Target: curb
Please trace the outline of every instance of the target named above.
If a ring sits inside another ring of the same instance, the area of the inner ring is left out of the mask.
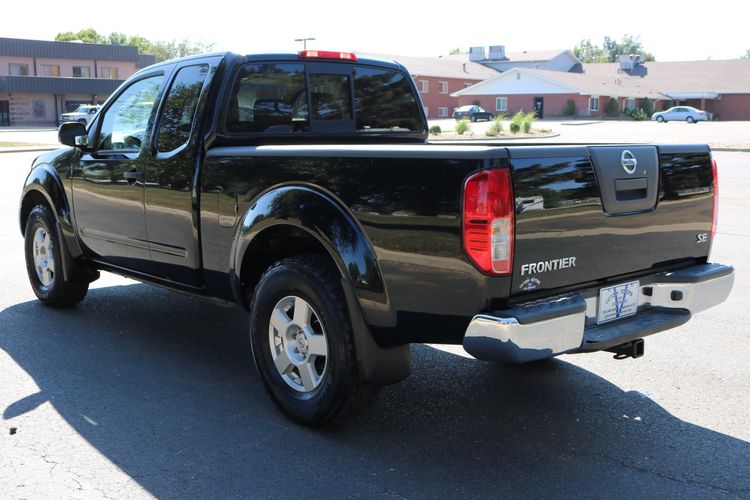
[[[518,137],[516,136],[497,138],[499,137],[490,137],[466,139],[446,138],[447,139],[433,138],[428,138],[428,142],[436,143],[441,142],[447,142],[466,143],[479,142],[483,143],[490,142],[511,142],[523,140],[545,139],[549,138],[560,137],[560,133],[552,133],[550,134]]]

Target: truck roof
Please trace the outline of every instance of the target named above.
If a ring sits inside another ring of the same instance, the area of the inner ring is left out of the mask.
[[[198,54],[160,62],[143,69],[150,69],[161,66],[209,57],[223,57],[227,59],[242,62],[247,62],[259,60],[295,61],[314,60],[301,58],[299,52],[286,52],[272,53],[250,54],[242,55],[231,52],[212,52],[210,53]],[[342,63],[352,63],[372,65],[397,69],[406,70],[403,66],[396,61],[371,57],[358,57],[357,61],[326,59],[320,59],[327,62]]]

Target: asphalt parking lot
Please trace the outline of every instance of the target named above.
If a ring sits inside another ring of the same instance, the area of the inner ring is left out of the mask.
[[[699,315],[679,329],[646,339],[646,356],[637,360],[615,361],[610,353],[570,356],[531,366],[495,366],[470,359],[458,347],[414,346],[413,375],[401,384],[385,388],[376,404],[360,420],[326,430],[311,430],[289,422],[272,406],[251,363],[246,335],[247,316],[237,309],[179,295],[108,274],[97,281],[80,307],[66,311],[46,309],[37,303],[27,281],[17,217],[18,194],[34,153],[0,153],[0,168],[6,180],[0,184],[0,360],[0,498],[257,497],[387,497],[426,498],[533,497],[726,498],[750,496],[750,326],[750,223],[750,153],[719,152],[721,195],[719,233],[711,259],[737,266],[736,286],[727,303]]]

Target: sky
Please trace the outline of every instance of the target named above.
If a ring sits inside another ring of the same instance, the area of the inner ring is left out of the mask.
[[[35,0],[27,4],[16,0],[6,0],[0,11],[5,21],[0,36],[7,37],[52,40],[59,31],[77,31],[91,26],[103,35],[115,31],[156,40],[200,39],[214,43],[215,50],[251,53],[301,50],[302,46],[295,38],[314,37],[308,48],[413,56],[440,56],[455,48],[465,51],[471,46],[505,45],[507,51],[571,49],[582,39],[589,38],[599,45],[605,35],[619,39],[625,34],[640,36],[644,48],[660,61],[738,58],[750,48],[750,37],[747,22],[750,6],[740,1],[717,0],[692,7],[692,2],[667,0],[658,1],[630,0],[625,2],[577,1],[491,1],[455,2],[392,0],[368,1],[282,1],[230,2],[225,0],[168,2],[146,1],[75,3],[46,0]]]

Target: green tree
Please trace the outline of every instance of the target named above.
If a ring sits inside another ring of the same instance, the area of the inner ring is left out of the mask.
[[[113,32],[108,35],[107,39],[107,43],[111,45],[119,45],[121,46],[128,45],[128,36],[123,33]]]
[[[584,63],[594,63],[603,62],[604,54],[602,48],[596,45],[589,39],[583,39],[573,49],[575,56]]]
[[[92,28],[87,28],[77,32],[61,32],[56,35],[55,40],[60,41],[70,41],[79,40],[86,43],[92,43],[133,46],[137,48],[139,53],[154,55],[157,62],[180,57],[208,52],[213,49],[214,44],[203,40],[194,41],[187,38],[179,40],[165,41],[153,41],[137,35],[129,36],[123,33],[113,32],[106,36],[99,33]]]
[[[653,113],[654,109],[654,106],[652,101],[648,98],[644,98],[642,102],[641,108],[643,112],[647,114],[649,116]]]
[[[619,111],[618,101],[615,97],[611,97],[608,102],[605,110],[606,114],[612,116],[612,115],[616,115]]]
[[[68,32],[58,33],[54,40],[59,41],[72,41],[79,40],[86,43],[91,43],[104,44],[108,43],[107,38],[99,34],[94,28],[85,28],[76,33],[72,32]]]
[[[213,49],[214,44],[203,40],[193,41],[186,39],[181,40],[163,41],[152,42],[149,53],[153,54],[158,62],[170,59],[208,52]]]
[[[573,50],[577,57],[584,63],[611,62],[617,62],[620,55],[638,54],[642,55],[645,61],[655,61],[654,55],[644,50],[640,37],[627,34],[619,41],[606,35],[601,46],[594,45],[590,39],[584,39],[575,46]]]
[[[449,51],[449,55],[457,55],[461,54],[461,52],[460,48],[456,47],[457,48],[452,49]]]
[[[740,57],[743,59],[750,59],[750,50],[749,48],[743,56]]]

